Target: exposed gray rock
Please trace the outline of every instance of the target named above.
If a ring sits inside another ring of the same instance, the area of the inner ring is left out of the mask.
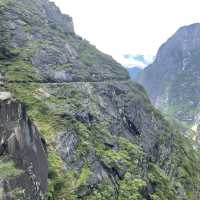
[[[0,101],[0,120],[1,118],[0,127],[0,157],[5,156],[7,157],[15,163],[17,169],[24,171],[22,175],[18,175],[11,179],[3,179],[3,189],[1,185],[1,190],[5,193],[3,200],[14,200],[18,197],[13,195],[13,191],[19,188],[23,193],[23,200],[41,200],[45,198],[47,191],[47,171],[48,171],[46,147],[44,142],[42,142],[41,138],[36,128],[27,116],[25,106],[12,98],[10,93],[3,92],[5,93],[1,93],[2,97]]]
[[[12,94],[9,92],[0,92],[0,100],[2,101],[10,99],[12,99]]]
[[[60,154],[63,159],[64,160],[68,161],[72,158],[70,157],[75,151],[76,147],[78,143],[78,140],[74,131],[72,130],[68,130],[67,132],[63,133],[61,133],[57,136],[56,141],[57,145],[56,146],[57,150]]]
[[[58,27],[64,31],[66,33],[74,33],[74,27],[73,22],[71,17],[67,15],[63,15],[53,2],[49,2],[48,4],[45,4],[45,9],[47,17],[48,20],[52,27],[53,26]]]

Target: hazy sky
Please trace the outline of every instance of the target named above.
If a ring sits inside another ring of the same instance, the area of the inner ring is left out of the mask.
[[[155,55],[160,45],[168,39],[179,27],[193,23],[200,22],[200,0],[53,0],[60,8],[62,12],[71,15],[73,18],[76,33],[88,40],[98,48],[104,52],[110,54],[124,65],[127,61],[121,58],[125,54],[142,54],[148,56]]]

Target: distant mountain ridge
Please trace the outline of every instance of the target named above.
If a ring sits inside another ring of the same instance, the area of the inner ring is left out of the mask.
[[[143,71],[138,78],[138,80],[146,89],[149,95],[152,102],[156,107],[165,112],[173,116],[190,127],[196,132],[199,132],[200,116],[200,46],[200,24],[196,23],[191,25],[182,27],[165,43],[161,46],[154,62],[146,68]]]
[[[140,54],[133,55],[131,54],[125,54],[124,56],[123,54],[123,58],[122,62],[125,68],[127,68],[127,69],[132,80],[135,80],[139,74],[143,69],[144,68],[153,62],[154,58],[154,56],[148,56]]]
[[[142,70],[141,68],[137,67],[131,67],[133,68],[129,68],[127,69],[131,78],[131,79],[136,80],[139,74]]]

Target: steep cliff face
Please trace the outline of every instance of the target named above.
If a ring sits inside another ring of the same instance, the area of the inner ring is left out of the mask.
[[[165,121],[160,113],[153,108],[143,88],[129,79],[127,71],[109,56],[102,53],[74,33],[71,18],[62,15],[55,5],[45,0],[22,1],[8,0],[0,2],[2,40],[0,65],[2,82],[1,90],[10,91],[27,106],[28,114],[47,141],[49,165],[48,200],[78,199],[89,200],[144,199],[188,199],[198,200],[200,188],[199,170],[198,166],[199,158],[197,152],[187,139],[181,137],[178,132]]]
[[[0,189],[0,199],[5,200],[23,199],[26,200],[28,199],[33,200],[40,199],[44,199],[47,192],[47,156],[45,150],[46,147],[38,133],[37,129],[27,117],[24,105],[15,100],[11,97],[10,93],[5,92],[1,92],[0,95],[0,142],[0,170],[1,168],[0,177],[1,184]]]
[[[200,24],[192,24],[192,25],[180,28],[165,44],[163,44],[158,52],[157,57],[154,63],[145,69],[141,74],[139,78],[139,82],[146,88],[149,95],[154,105],[160,109],[165,112],[173,115],[174,117],[190,126],[196,131],[199,123],[199,101],[200,97],[199,86],[199,73],[200,61],[199,57],[200,53],[199,51],[200,43]]]

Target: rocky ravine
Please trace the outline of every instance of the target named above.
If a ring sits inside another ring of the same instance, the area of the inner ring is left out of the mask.
[[[4,200],[17,199],[29,200],[41,199],[45,199],[47,191],[47,171],[48,167],[47,162],[47,157],[46,146],[44,140],[40,137],[36,128],[28,118],[26,114],[25,106],[14,99],[13,98],[10,93],[5,92],[1,92],[0,95],[0,142],[1,140],[0,147],[0,199]]]
[[[130,80],[127,71],[109,56],[102,53],[74,33],[72,19],[68,16],[62,15],[56,6],[46,0],[34,0],[30,1],[24,0],[5,0],[0,2],[0,27],[1,37],[0,50],[1,90],[13,92],[18,99],[24,102],[28,110],[28,114],[47,141],[49,166],[48,183],[48,200],[74,199],[93,200],[116,200],[135,199],[133,200],[150,199],[156,200],[187,199],[199,200],[200,170],[198,166],[199,158],[198,151],[193,148],[189,141],[181,136],[162,116],[158,111],[153,108],[143,88]]]
[[[199,80],[200,54],[200,24],[191,24],[193,25],[186,26],[179,29],[166,43],[162,45],[158,52],[155,62],[151,65],[146,68],[140,75],[138,79],[140,83],[144,86],[148,93],[153,104],[158,108],[164,112],[174,117],[185,124],[189,128],[193,129],[197,134],[197,139],[199,141],[198,134],[200,138],[199,128],[198,128],[200,120],[200,110],[199,103],[200,95],[199,88],[200,84]]]

